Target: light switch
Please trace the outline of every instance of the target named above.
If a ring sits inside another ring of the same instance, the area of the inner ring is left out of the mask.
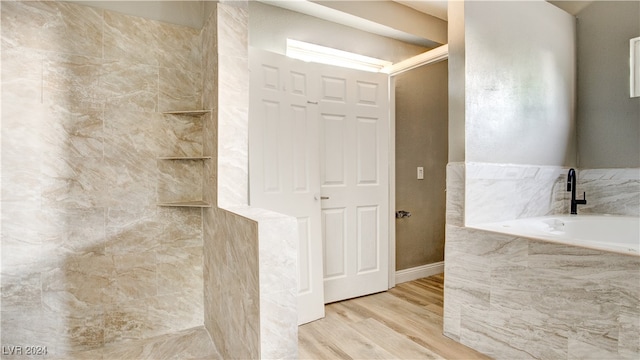
[[[417,167],[417,179],[419,180],[423,180],[424,178],[424,168],[422,167]]]

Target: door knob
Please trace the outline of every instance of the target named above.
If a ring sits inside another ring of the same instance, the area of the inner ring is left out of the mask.
[[[315,195],[314,193],[314,200],[327,200],[330,198],[327,196],[320,196],[320,195],[316,193]]]

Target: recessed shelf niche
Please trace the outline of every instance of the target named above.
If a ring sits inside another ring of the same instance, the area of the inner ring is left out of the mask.
[[[185,207],[204,208],[208,208],[212,205],[203,201],[182,201],[180,202],[173,202],[159,203],[156,205],[163,207]]]
[[[188,110],[184,111],[169,111],[163,112],[163,114],[168,115],[174,115],[195,116],[200,116],[211,112],[211,110]]]
[[[162,201],[160,191],[158,195],[159,199],[157,206],[168,207],[180,207],[203,208],[211,207],[211,204],[201,200],[188,199],[176,201],[172,199],[171,201]],[[190,156],[176,155],[174,156],[161,156],[156,159],[160,161],[167,161],[188,162],[201,163],[204,161],[212,159],[212,156]],[[212,110],[182,110],[178,111],[168,111],[161,113],[165,115],[183,116],[198,117],[210,113]],[[159,189],[161,189],[162,185],[159,185]],[[202,198],[202,194],[200,194],[200,198]],[[195,196],[188,196],[191,198]],[[174,193],[175,191],[170,192]],[[204,175],[204,168],[203,173]]]
[[[168,156],[164,157],[158,157],[158,160],[207,160],[213,158],[210,156]]]

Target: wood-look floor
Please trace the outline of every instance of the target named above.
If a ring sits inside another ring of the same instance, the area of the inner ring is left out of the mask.
[[[325,307],[326,317],[299,327],[299,355],[301,359],[490,359],[485,356],[442,335],[443,299],[443,290],[444,274],[434,276],[400,284],[386,292],[330,304]]]

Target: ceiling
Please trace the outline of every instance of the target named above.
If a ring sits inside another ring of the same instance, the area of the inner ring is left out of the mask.
[[[446,0],[393,0],[393,1],[404,5],[412,8],[419,11],[439,18],[446,21],[448,18],[448,1]]]
[[[302,13],[372,33],[392,38],[417,45],[433,48],[446,43],[446,22],[448,18],[448,0],[442,0],[351,0],[340,4],[340,0],[257,0],[265,3]],[[564,0],[558,1],[546,0],[550,3],[573,15],[575,15],[594,1]],[[378,15],[370,15],[377,11]],[[350,2],[352,5],[343,5]],[[357,4],[360,1],[364,4]],[[375,7],[370,2],[375,3]]]
[[[550,3],[558,7],[575,16],[579,12],[594,1],[593,0],[589,1],[568,0],[562,1],[554,1],[546,0]]]
[[[437,47],[447,42],[447,28],[446,22],[448,1],[438,0],[351,0],[347,1],[335,0],[256,0],[270,5],[283,8],[386,37],[429,48]]]
[[[391,0],[393,1],[407,6],[424,13],[432,15],[444,20],[448,19],[447,9],[448,5],[448,0]],[[575,15],[591,3],[594,0],[588,1],[571,0],[557,1],[546,0],[550,3],[573,15]]]

